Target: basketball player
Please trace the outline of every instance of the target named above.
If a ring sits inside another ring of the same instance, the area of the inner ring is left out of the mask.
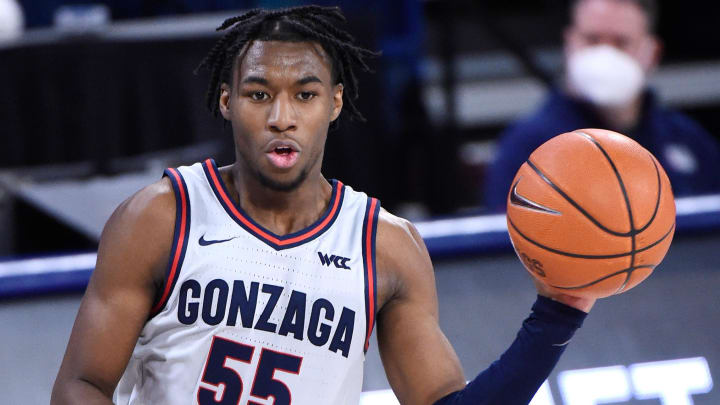
[[[412,224],[381,209],[378,201],[339,182],[325,180],[320,171],[327,131],[344,110],[359,116],[351,100],[358,95],[353,67],[367,68],[362,59],[372,53],[357,47],[350,36],[332,24],[343,19],[338,9],[312,6],[280,10],[256,10],[226,21],[221,28],[230,28],[201,64],[211,70],[209,106],[232,124],[237,162],[219,169],[212,160],[166,171],[162,180],[143,189],[120,205],[105,227],[100,244],[97,265],[81,305],[53,391],[52,404],[108,404],[112,401],[127,404],[357,404],[362,386],[363,360],[376,319],[380,353],[392,387],[402,404],[526,404],[549,373],[594,301],[552,294],[540,287],[540,296],[514,343],[499,360],[467,385],[458,359],[438,325],[438,310],[432,265],[422,240]],[[476,308],[467,308],[469,322]]]

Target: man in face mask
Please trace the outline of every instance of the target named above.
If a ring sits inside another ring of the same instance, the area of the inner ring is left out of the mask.
[[[642,9],[639,2],[626,0],[596,1],[585,0],[576,3],[573,14],[574,22],[565,32],[565,48],[568,92],[572,95],[593,104],[595,110],[610,127],[620,131],[632,130],[639,120],[643,105],[642,91],[644,90],[647,75],[655,68],[659,60],[661,46],[659,41],[651,32],[655,17],[654,9]]]
[[[555,135],[577,129],[590,127],[610,129],[632,137],[649,150],[658,158],[670,177],[675,194],[680,195],[720,192],[720,153],[716,140],[697,124],[684,115],[659,105],[654,93],[646,87],[648,75],[652,73],[659,61],[662,47],[659,40],[654,34],[657,12],[656,2],[651,0],[576,0],[571,11],[571,24],[565,29],[564,44],[566,76],[560,87],[552,90],[544,103],[536,113],[512,125],[500,137],[498,153],[486,179],[485,198],[487,208],[496,211],[504,209],[508,189],[517,170],[533,150]]]

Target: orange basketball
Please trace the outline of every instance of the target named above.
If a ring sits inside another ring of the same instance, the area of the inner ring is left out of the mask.
[[[519,170],[512,183],[507,202],[507,224],[514,249],[528,271],[541,282],[569,295],[592,298],[601,298],[627,291],[648,277],[664,257],[671,243],[675,226],[675,207],[670,182],[665,172],[653,155],[633,140],[621,134],[601,129],[582,129],[556,136],[537,148]]]

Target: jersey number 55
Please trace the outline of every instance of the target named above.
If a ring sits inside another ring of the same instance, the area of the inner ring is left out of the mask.
[[[197,394],[197,400],[199,405],[238,405],[244,386],[241,376],[235,368],[229,366],[228,361],[233,360],[244,363],[251,364],[255,347],[247,345],[220,337],[216,336],[213,339]],[[293,374],[299,374],[302,361],[301,357],[262,348],[250,391],[250,396],[255,398],[268,400],[272,396],[276,405],[289,405],[291,401],[291,391],[282,381],[275,379],[275,372],[279,370]],[[249,400],[247,405],[261,405],[256,402]]]

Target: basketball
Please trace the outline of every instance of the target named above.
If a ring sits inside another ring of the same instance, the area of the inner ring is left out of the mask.
[[[633,140],[616,132],[598,129],[582,129],[556,136],[538,147],[520,168],[512,182],[507,201],[507,221],[509,233],[515,251],[525,267],[536,279],[560,292],[578,297],[601,298],[627,291],[646,279],[661,262],[669,248],[675,228],[675,205],[670,183],[666,173],[653,155]]]

